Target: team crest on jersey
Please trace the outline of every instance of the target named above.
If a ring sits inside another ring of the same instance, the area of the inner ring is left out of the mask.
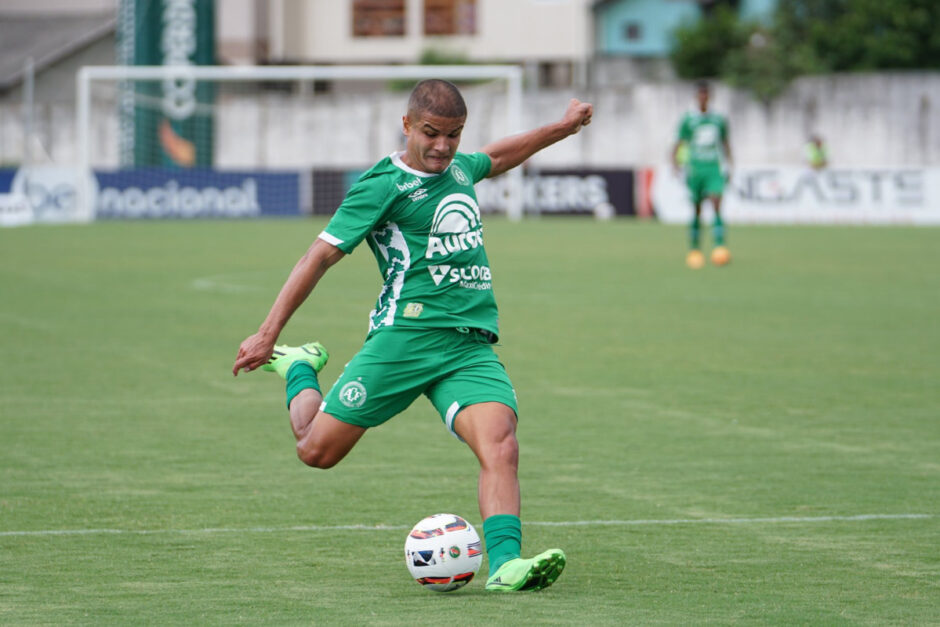
[[[469,178],[456,164],[452,164],[450,170],[453,177],[458,184],[463,185],[470,185],[471,183]]]

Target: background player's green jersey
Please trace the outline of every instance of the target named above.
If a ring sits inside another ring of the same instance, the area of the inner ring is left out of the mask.
[[[479,328],[498,336],[498,318],[489,263],[483,245],[483,228],[473,185],[490,173],[491,159],[484,153],[458,153],[446,170],[439,174],[430,174],[410,168],[401,159],[402,153],[395,153],[381,160],[355,183],[320,237],[349,254],[365,238],[375,257],[385,282],[370,317],[370,333],[391,326],[406,326],[426,328]]]
[[[689,148],[689,164],[693,166],[709,164],[719,164],[724,157],[722,144],[727,140],[727,123],[725,117],[711,112],[691,112],[685,114],[681,120],[678,133],[680,141],[686,142]]]

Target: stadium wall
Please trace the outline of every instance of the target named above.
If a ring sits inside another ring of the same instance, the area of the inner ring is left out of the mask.
[[[810,133],[819,132],[826,140],[831,164],[841,167],[881,165],[940,166],[940,72],[818,76],[798,79],[784,95],[766,107],[747,93],[716,84],[713,108],[730,116],[731,142],[737,164],[797,165],[803,161],[803,145]],[[218,103],[217,168],[363,167],[400,145],[400,117],[405,95],[398,91],[364,98],[362,94],[318,95],[298,107],[297,99],[287,93],[265,92],[263,97],[233,94]],[[556,119],[569,96],[593,101],[597,111],[590,131],[548,149],[532,160],[538,165],[556,167],[646,167],[666,163],[679,117],[693,105],[693,85],[683,82],[654,82],[583,91],[549,90],[525,94],[524,125],[532,126]],[[77,141],[74,110],[62,104],[38,104],[34,117],[35,137],[42,139],[41,161],[63,165],[76,163]],[[505,117],[486,90],[467,89],[471,114],[462,148],[474,150],[505,131]],[[22,102],[0,101],[0,164],[15,165],[23,158]],[[96,167],[117,167],[117,125],[108,123],[95,127],[96,144],[92,162]],[[332,150],[317,138],[329,134],[344,150]],[[100,105],[95,117],[114,117],[108,105]],[[264,121],[258,134],[246,133],[259,119]]]
[[[330,213],[355,176],[385,154],[402,146],[400,121],[405,92],[386,92],[365,99],[361,94],[316,95],[308,100],[278,91],[228,94],[217,102],[216,167],[167,176],[153,171],[117,171],[117,124],[101,123],[94,125],[93,176],[83,176],[69,169],[76,161],[74,123],[71,110],[37,118],[55,126],[55,132],[46,132],[46,165],[6,173],[0,183],[0,211],[8,224],[25,222],[24,197],[32,204],[37,221],[81,220],[94,218],[225,217]],[[729,219],[746,222],[940,223],[940,73],[908,73],[801,78],[781,99],[765,107],[741,92],[716,84],[713,108],[729,115],[735,166],[726,204]],[[543,151],[528,163],[524,193],[528,212],[656,215],[664,221],[683,221],[689,210],[681,182],[667,166],[679,116],[691,107],[692,87],[688,82],[640,83],[580,93],[556,90],[526,94],[524,127],[556,120],[570,96],[592,100],[597,110],[591,129]],[[509,132],[499,98],[484,87],[470,86],[465,89],[471,114],[461,148],[472,151]],[[830,166],[817,173],[801,166],[807,134],[820,132],[828,144]],[[68,208],[79,188],[92,189],[97,196],[93,215],[72,215]],[[481,206],[497,212],[506,193],[498,179],[480,186]],[[6,136],[15,131],[14,115],[0,109],[0,123]],[[101,120],[113,119],[113,109],[99,104]],[[3,141],[0,149],[18,143]]]

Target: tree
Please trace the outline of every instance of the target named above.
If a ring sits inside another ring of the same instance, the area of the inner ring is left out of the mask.
[[[781,0],[775,17],[774,30],[782,40],[786,41],[805,58],[813,60],[819,71],[832,72],[868,71],[890,69],[917,69],[940,68],[940,31],[935,27],[940,21],[940,4],[935,0]]]
[[[730,52],[745,45],[747,41],[747,34],[733,9],[725,5],[721,5],[710,11],[696,22],[683,24],[673,33],[677,44],[672,48],[671,59],[674,69],[681,78],[715,78],[720,76],[726,59]]]
[[[761,100],[767,102],[783,91],[792,79],[799,75],[838,72],[940,68],[940,30],[935,25],[940,24],[940,0],[780,0],[771,26],[743,22],[729,5],[718,5],[695,24],[685,24],[675,31],[676,44],[671,56],[676,73],[683,78],[720,78],[732,84],[749,89]]]

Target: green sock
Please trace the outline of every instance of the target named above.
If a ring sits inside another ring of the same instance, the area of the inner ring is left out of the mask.
[[[299,393],[305,389],[314,389],[319,392],[321,391],[318,381],[317,373],[311,364],[305,361],[297,361],[292,364],[288,370],[286,380],[287,407],[289,408],[291,402]]]
[[[690,225],[690,247],[693,249],[698,249],[700,242],[700,216],[695,214]]]
[[[720,214],[716,213],[714,217],[713,228],[713,238],[715,246],[722,246],[724,243],[724,226]]]
[[[488,517],[483,523],[484,537],[489,563],[489,571],[491,575],[497,571],[500,566],[512,559],[520,557],[521,549],[521,521],[518,516],[502,514]]]

